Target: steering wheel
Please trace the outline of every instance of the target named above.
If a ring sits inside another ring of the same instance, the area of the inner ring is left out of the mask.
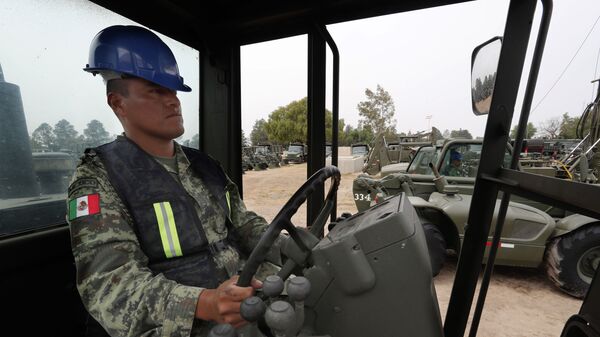
[[[250,255],[238,279],[237,285],[241,287],[248,287],[260,264],[264,261],[267,254],[283,229],[287,230],[290,236],[303,252],[309,252],[310,248],[306,247],[300,236],[296,227],[292,224],[291,219],[298,209],[305,201],[307,197],[329,178],[333,179],[328,193],[324,203],[315,222],[311,228],[311,233],[320,232],[326,221],[327,215],[333,207],[334,200],[340,181],[340,170],[334,166],[326,166],[316,172],[298,189],[282,208],[264,233],[256,246]],[[291,269],[294,263],[291,258],[287,260],[285,268]]]

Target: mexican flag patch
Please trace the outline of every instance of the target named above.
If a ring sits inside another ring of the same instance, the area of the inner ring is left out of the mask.
[[[92,194],[76,198],[69,201],[69,220],[71,220],[84,216],[96,214],[100,212],[99,199],[99,194]]]

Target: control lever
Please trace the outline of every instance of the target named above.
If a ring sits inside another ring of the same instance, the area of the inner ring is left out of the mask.
[[[232,325],[228,324],[219,324],[212,328],[208,335],[208,337],[238,337],[238,335],[235,329]]]
[[[264,294],[271,298],[275,298],[281,294],[284,288],[284,283],[282,279],[277,275],[271,275],[266,277],[266,278],[263,282],[262,290]]]
[[[291,337],[294,336],[290,333],[295,324],[295,315],[294,311],[292,307],[288,302],[284,301],[274,301],[267,309],[265,315],[265,319],[268,326],[272,330],[276,337]]]
[[[304,302],[310,293],[311,285],[309,280],[305,277],[299,276],[289,280],[287,286],[287,293],[290,300],[294,302],[295,307],[295,311],[296,323],[292,330],[292,334],[294,335],[298,334],[303,325],[304,319]]]
[[[251,297],[247,298],[242,302],[240,309],[240,313],[243,318],[250,323],[249,332],[250,330],[250,337],[254,337],[258,336],[258,331],[257,322],[264,314],[266,310],[266,305],[260,298],[256,296]]]
[[[434,164],[430,162],[429,166],[432,171],[434,175],[434,177],[433,181],[436,188],[438,192],[443,193],[444,193],[445,188],[448,184],[448,183],[445,177],[440,175],[439,171],[437,169]]]

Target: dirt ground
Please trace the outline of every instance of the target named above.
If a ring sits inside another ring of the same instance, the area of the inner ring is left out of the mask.
[[[494,271],[479,329],[479,336],[502,337],[506,336],[523,337],[541,337],[560,336],[564,324],[569,317],[578,312],[581,302],[559,291],[546,277],[543,270],[497,266]],[[280,208],[306,179],[306,164],[300,164],[262,171],[250,171],[245,173],[243,178],[244,188],[244,199],[248,209],[255,211],[270,221],[275,217]],[[443,270],[435,279],[435,284],[443,320],[444,319],[451,291],[456,268],[456,261],[450,258]],[[357,174],[343,174],[338,193],[338,215],[342,212],[356,213],[352,192],[352,181]],[[306,226],[306,209],[304,205],[292,219],[296,226]]]

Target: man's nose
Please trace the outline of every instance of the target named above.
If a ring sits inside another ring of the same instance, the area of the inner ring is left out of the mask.
[[[169,106],[174,106],[172,107],[179,106],[180,106],[180,102],[177,96],[177,95],[176,91],[170,91],[166,96],[166,104]]]

